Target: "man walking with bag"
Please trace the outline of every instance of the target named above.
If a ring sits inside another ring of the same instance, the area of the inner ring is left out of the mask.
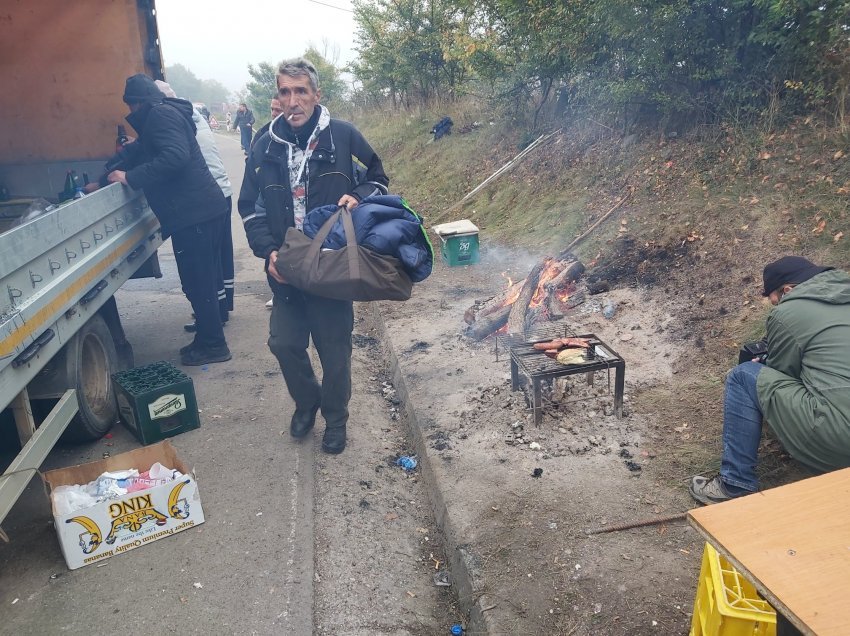
[[[388,180],[380,159],[359,131],[347,122],[331,118],[327,108],[320,104],[321,95],[316,68],[306,59],[282,61],[277,74],[278,97],[283,113],[264,134],[255,140],[248,157],[238,208],[244,224],[249,244],[255,255],[264,260],[269,283],[274,294],[268,346],[279,362],[289,392],[296,405],[289,430],[294,438],[305,438],[314,427],[317,411],[321,409],[326,426],[321,449],[328,453],[340,453],[345,449],[349,401],[351,393],[351,336],[353,328],[353,302],[318,297],[290,286],[274,267],[288,228],[301,230],[306,211],[323,205],[336,204],[351,209],[368,196],[387,193]],[[316,379],[307,351],[311,337],[319,356],[324,371],[321,385]]]

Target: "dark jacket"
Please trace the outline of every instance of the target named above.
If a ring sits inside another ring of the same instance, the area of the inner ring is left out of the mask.
[[[286,143],[275,141],[268,132],[254,142],[248,157],[242,186],[238,201],[238,209],[244,224],[249,244],[255,255],[266,260],[266,269],[270,254],[281,247],[287,229],[294,227],[293,199],[289,182],[288,151]],[[350,194],[359,201],[374,194],[386,194],[389,181],[384,171],[380,159],[359,131],[351,123],[331,118],[329,125],[320,134],[315,148],[308,163],[307,210],[330,204],[336,204],[343,195]],[[276,120],[275,132],[279,138],[288,139],[293,133],[282,117]],[[269,276],[269,283],[274,291],[287,296],[290,290],[289,286],[281,285]]]
[[[402,198],[396,195],[369,196],[351,211],[357,244],[375,252],[397,258],[412,281],[421,282],[431,274],[433,263],[433,250],[424,227],[422,218],[411,209]],[[306,236],[313,238],[321,227],[339,208],[335,204],[311,210],[305,217],[303,231]],[[347,241],[341,220],[337,220],[323,244],[323,248],[335,250],[345,246]]]
[[[139,110],[125,118],[138,133],[138,140],[125,146],[107,165],[125,170],[127,182],[133,189],[142,189],[151,207],[161,224],[164,238],[184,228],[211,220],[226,213],[228,209],[226,199],[209,170],[195,138],[196,129],[192,119],[193,108],[190,102],[178,99],[165,98],[146,101]]]
[[[782,298],[767,318],[768,365],[758,374],[757,387],[759,402],[765,418],[787,451],[797,460],[819,471],[825,471],[850,466],[850,276],[844,271],[833,270],[823,272],[796,286]]]
[[[233,124],[235,129],[236,128],[242,127],[247,128],[251,128],[255,122],[255,117],[254,119],[253,113],[250,109],[246,109],[243,113],[242,111],[237,111],[236,117]]]

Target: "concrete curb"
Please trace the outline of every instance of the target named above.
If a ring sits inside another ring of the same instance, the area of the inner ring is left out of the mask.
[[[376,303],[370,303],[369,310],[372,325],[379,333],[385,359],[389,366],[393,384],[406,416],[407,425],[419,462],[420,474],[429,493],[437,525],[444,537],[446,550],[451,568],[453,587],[461,607],[468,617],[465,634],[484,635],[501,633],[486,612],[496,606],[495,602],[487,596],[479,567],[480,559],[459,536],[444,499],[443,492],[433,468],[425,433],[420,423],[398,359],[394,351],[384,322]]]

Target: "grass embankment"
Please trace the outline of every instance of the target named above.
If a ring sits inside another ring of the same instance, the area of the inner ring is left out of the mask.
[[[595,122],[567,127],[459,208],[446,212],[467,193],[515,156],[535,136],[468,108],[463,112],[437,112],[418,115],[376,113],[358,122],[385,162],[393,191],[403,194],[429,224],[469,217],[482,229],[482,240],[525,249],[541,256],[559,251],[590,226],[630,190],[630,199],[574,250],[590,267],[615,257],[635,260],[621,284],[639,284],[669,300],[681,324],[677,333],[690,353],[678,362],[673,382],[637,392],[634,406],[655,421],[657,442],[666,448],[664,474],[674,477],[717,466],[723,375],[736,360],[739,343],[760,337],[768,308],[760,297],[761,271],[765,263],[786,254],[802,254],[816,261],[847,269],[850,264],[850,166],[846,137],[814,117],[799,119],[781,130],[719,128],[659,139],[657,135],[625,139]],[[452,135],[432,143],[428,130],[445,113],[456,122]],[[767,454],[761,472],[785,480],[779,451]]]

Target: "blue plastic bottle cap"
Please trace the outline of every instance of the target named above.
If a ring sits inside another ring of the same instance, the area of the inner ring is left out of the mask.
[[[459,624],[455,624],[451,626],[451,628],[450,633],[454,636],[459,636],[464,632],[463,627]]]

